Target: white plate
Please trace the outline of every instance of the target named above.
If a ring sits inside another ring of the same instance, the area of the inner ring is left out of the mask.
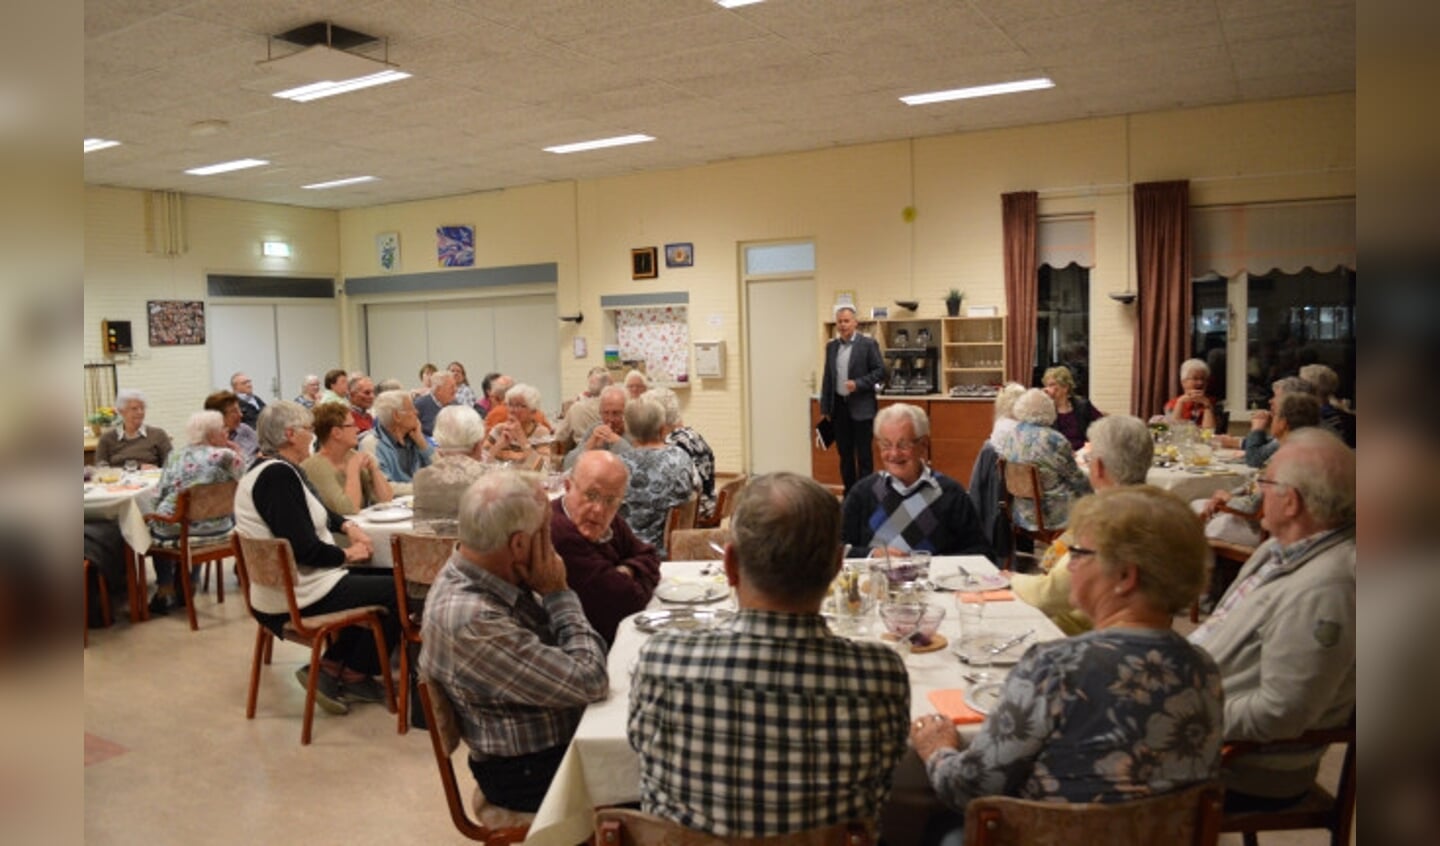
[[[985,682],[970,688],[965,692],[965,700],[967,705],[979,714],[988,715],[999,704],[1002,682]]]
[[[389,508],[363,511],[361,515],[365,521],[375,523],[389,523],[405,521],[413,518],[413,512],[410,508]]]
[[[637,614],[634,619],[636,629],[646,633],[653,633],[667,629],[688,630],[709,628],[724,624],[733,618],[733,612],[723,609],[705,609],[680,608],[646,611]]]
[[[1010,581],[1008,577],[1000,573],[974,574],[974,581],[970,581],[964,576],[957,572],[933,579],[938,589],[950,591],[974,592],[1005,589],[1010,586]]]
[[[951,647],[952,653],[965,664],[978,667],[1006,667],[1015,665],[1034,641],[1033,635],[1000,653],[988,657],[988,664],[975,663],[972,659],[976,656],[972,653],[973,642],[965,638],[956,638]],[[996,645],[1014,635],[1007,633],[995,633],[994,635],[982,634],[982,644],[987,647]]]
[[[663,581],[656,587],[655,594],[662,602],[681,604],[697,604],[716,601],[728,597],[729,589],[727,584],[713,580],[685,579],[687,580],[672,579]]]

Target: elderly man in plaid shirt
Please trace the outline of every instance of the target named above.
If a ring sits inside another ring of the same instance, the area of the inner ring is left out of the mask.
[[[911,688],[901,658],[879,642],[853,642],[830,633],[818,609],[841,562],[840,509],[835,497],[808,478],[779,472],[753,480],[742,493],[731,521],[734,540],[726,549],[724,567],[739,600],[740,614],[727,628],[657,633],[643,648],[633,679],[627,737],[640,756],[642,810],[726,838],[771,836],[855,821],[874,824],[890,791],[893,768],[907,748]]]
[[[476,780],[489,803],[518,811],[536,811],[546,792],[586,705],[604,698],[609,693],[605,642],[587,621],[577,595],[567,587],[565,566],[550,542],[550,507],[539,483],[512,472],[493,472],[476,481],[460,499],[458,545],[427,595],[419,671],[441,687],[454,704]]]

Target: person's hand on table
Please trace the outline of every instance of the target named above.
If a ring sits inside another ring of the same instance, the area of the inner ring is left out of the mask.
[[[910,740],[922,762],[928,762],[931,756],[943,749],[961,750],[962,746],[961,738],[951,721],[936,712],[914,720],[911,725]]]

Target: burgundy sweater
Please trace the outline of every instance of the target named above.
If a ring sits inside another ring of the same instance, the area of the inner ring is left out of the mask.
[[[606,543],[595,543],[585,538],[563,510],[562,499],[552,502],[553,515],[551,533],[554,546],[566,565],[568,586],[578,595],[587,618],[609,646],[614,640],[618,625],[622,619],[646,607],[660,578],[660,560],[655,548],[637,537],[624,520],[617,515],[611,523],[611,538]],[[617,569],[620,564],[629,565],[636,575],[632,577]]]

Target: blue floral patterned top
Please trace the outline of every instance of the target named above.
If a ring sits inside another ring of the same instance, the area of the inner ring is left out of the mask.
[[[660,448],[635,448],[619,454],[620,459],[630,468],[630,479],[620,514],[638,537],[656,547],[662,558],[665,556],[664,541],[665,524],[670,508],[683,503],[696,493],[693,484],[693,464],[688,454],[674,445]]]
[[[1022,422],[996,444],[997,451],[1004,460],[1036,465],[1043,491],[1043,513],[1047,529],[1060,529],[1066,527],[1070,505],[1073,500],[1092,491],[1088,477],[1075,461],[1074,451],[1064,435],[1051,427]],[[1036,529],[1034,505],[1028,500],[1015,500],[1015,519],[1022,527]]]
[[[230,449],[203,444],[192,444],[172,452],[163,470],[157,493],[156,513],[172,517],[175,513],[180,492],[192,486],[240,479],[244,472],[244,465],[240,456]],[[227,534],[235,527],[232,516],[210,520],[192,521],[190,527],[191,537],[211,537]],[[152,538],[158,543],[177,540],[180,533],[179,524],[150,522]]]
[[[971,799],[985,795],[1007,795],[1028,799],[1074,802],[1117,802],[1164,793],[1218,777],[1223,727],[1223,694],[1219,670],[1209,655],[1172,631],[1113,628],[1032,646],[1005,679],[1000,698],[967,750],[940,750],[926,762],[930,780],[941,800],[960,812]]]

